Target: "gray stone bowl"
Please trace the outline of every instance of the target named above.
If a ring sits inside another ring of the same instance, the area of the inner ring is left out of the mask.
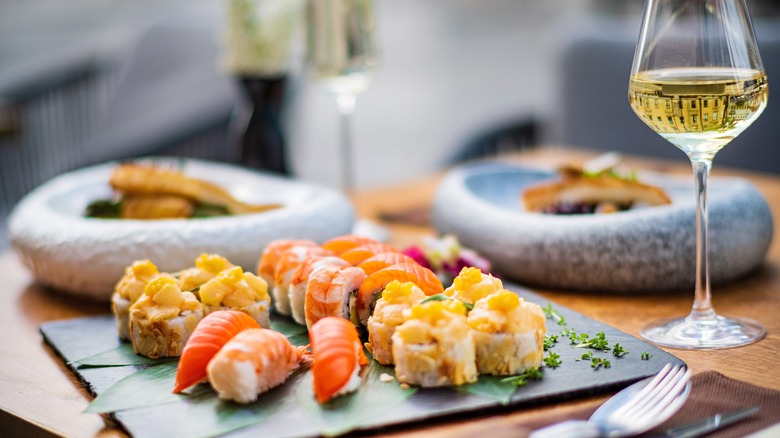
[[[438,189],[433,206],[434,223],[439,233],[454,233],[464,246],[474,249],[491,260],[497,273],[524,284],[550,288],[597,292],[626,293],[671,290],[690,291],[695,282],[695,201],[693,178],[647,174],[640,174],[640,180],[663,187],[672,199],[673,204],[602,215],[555,216],[525,211],[520,194],[529,185],[556,178],[555,173],[493,162],[481,162],[462,166],[449,172]],[[718,284],[745,275],[762,263],[773,236],[773,221],[769,207],[760,192],[745,179],[713,177],[709,182],[709,259],[712,284]]]
[[[191,266],[200,253],[217,253],[248,270],[254,271],[264,247],[274,239],[308,239],[320,242],[351,231],[354,220],[354,209],[346,196],[336,190],[221,163],[189,159],[174,159],[187,174],[216,183],[241,200],[252,203],[282,203],[283,208],[261,213],[197,219],[143,220],[120,220],[83,218],[86,205],[91,201],[112,197],[108,180],[117,163],[107,163],[81,169],[61,175],[45,183],[27,195],[15,208],[9,218],[9,236],[14,250],[39,283],[67,293],[108,301],[125,267],[137,260],[149,258],[161,271],[172,272]],[[149,158],[156,162],[171,160],[162,158]]]

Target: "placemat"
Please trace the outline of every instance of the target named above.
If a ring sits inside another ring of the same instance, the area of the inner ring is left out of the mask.
[[[716,414],[757,406],[761,408],[759,412],[736,423],[707,435],[708,437],[731,438],[739,438],[772,426],[780,421],[780,391],[758,386],[730,378],[714,371],[708,371],[696,375],[692,378],[691,394],[681,410],[663,424],[641,436],[657,436],[670,428],[701,420]],[[491,422],[490,427],[491,438],[512,437],[518,438],[527,437],[532,430],[563,421],[574,419],[587,420],[603,402],[596,402],[586,407],[566,412],[554,412],[529,422],[512,424],[504,420]],[[468,433],[474,433],[473,428]]]

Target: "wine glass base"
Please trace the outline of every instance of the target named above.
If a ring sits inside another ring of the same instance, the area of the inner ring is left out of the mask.
[[[758,322],[744,318],[729,318],[717,315],[713,320],[703,321],[694,321],[689,317],[666,320],[656,321],[643,328],[640,333],[643,338],[651,343],[659,346],[682,349],[718,349],[738,347],[756,342],[765,336],[766,331]]]

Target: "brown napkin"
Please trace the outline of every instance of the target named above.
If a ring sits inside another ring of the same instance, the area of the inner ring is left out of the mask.
[[[748,434],[758,431],[780,422],[780,391],[770,389],[735,380],[713,371],[699,373],[691,379],[692,385],[691,393],[685,404],[675,415],[660,426],[641,436],[651,436],[663,433],[666,429],[687,424],[704,419],[713,415],[756,406],[760,406],[760,411],[752,416],[712,433],[707,437],[743,437]],[[521,424],[513,424],[507,421],[493,422],[490,433],[491,438],[507,436],[518,437],[527,437],[532,430],[570,419],[588,419],[602,403],[594,403],[594,405],[563,413],[555,412],[541,416],[535,420]]]

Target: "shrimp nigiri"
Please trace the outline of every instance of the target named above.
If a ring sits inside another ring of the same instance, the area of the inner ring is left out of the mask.
[[[329,250],[338,255],[339,255],[353,248],[366,244],[378,242],[376,240],[365,236],[351,235],[343,235],[329,240],[322,244],[322,248]]]
[[[366,325],[376,302],[379,298],[383,289],[393,280],[397,280],[400,282],[411,282],[415,284],[428,296],[442,293],[444,289],[442,284],[438,277],[430,270],[415,263],[400,263],[382,269],[375,272],[368,276],[362,284],[358,293],[356,303],[356,309],[360,322],[364,325]]]
[[[333,256],[312,255],[305,260],[295,269],[290,282],[289,291],[291,311],[293,319],[300,324],[305,324],[305,296],[311,274],[315,271],[326,266],[349,266],[349,263],[339,257]]]
[[[294,347],[284,335],[269,329],[258,328],[243,330],[225,344],[207,365],[208,380],[221,399],[230,400],[245,404],[255,401],[259,395],[284,382],[292,371],[306,358],[305,347]]]
[[[252,328],[260,328],[258,322],[246,313],[234,310],[219,310],[209,314],[200,321],[185,345],[178,365],[173,393],[178,393],[206,379],[207,375],[206,370],[207,364],[222,347],[233,337],[241,331]]]
[[[313,272],[310,276],[305,297],[305,320],[308,328],[321,319],[328,316],[334,316],[350,320],[355,313],[351,310],[355,308],[356,294],[366,277],[365,273],[359,268],[350,266],[346,267],[340,266],[326,266]]]
[[[345,319],[333,317],[326,317],[318,321],[311,327],[310,334],[312,357],[312,372],[314,393],[318,403],[324,403],[334,397],[355,391],[359,386],[361,381],[360,374],[361,367],[368,363],[355,326]]]

